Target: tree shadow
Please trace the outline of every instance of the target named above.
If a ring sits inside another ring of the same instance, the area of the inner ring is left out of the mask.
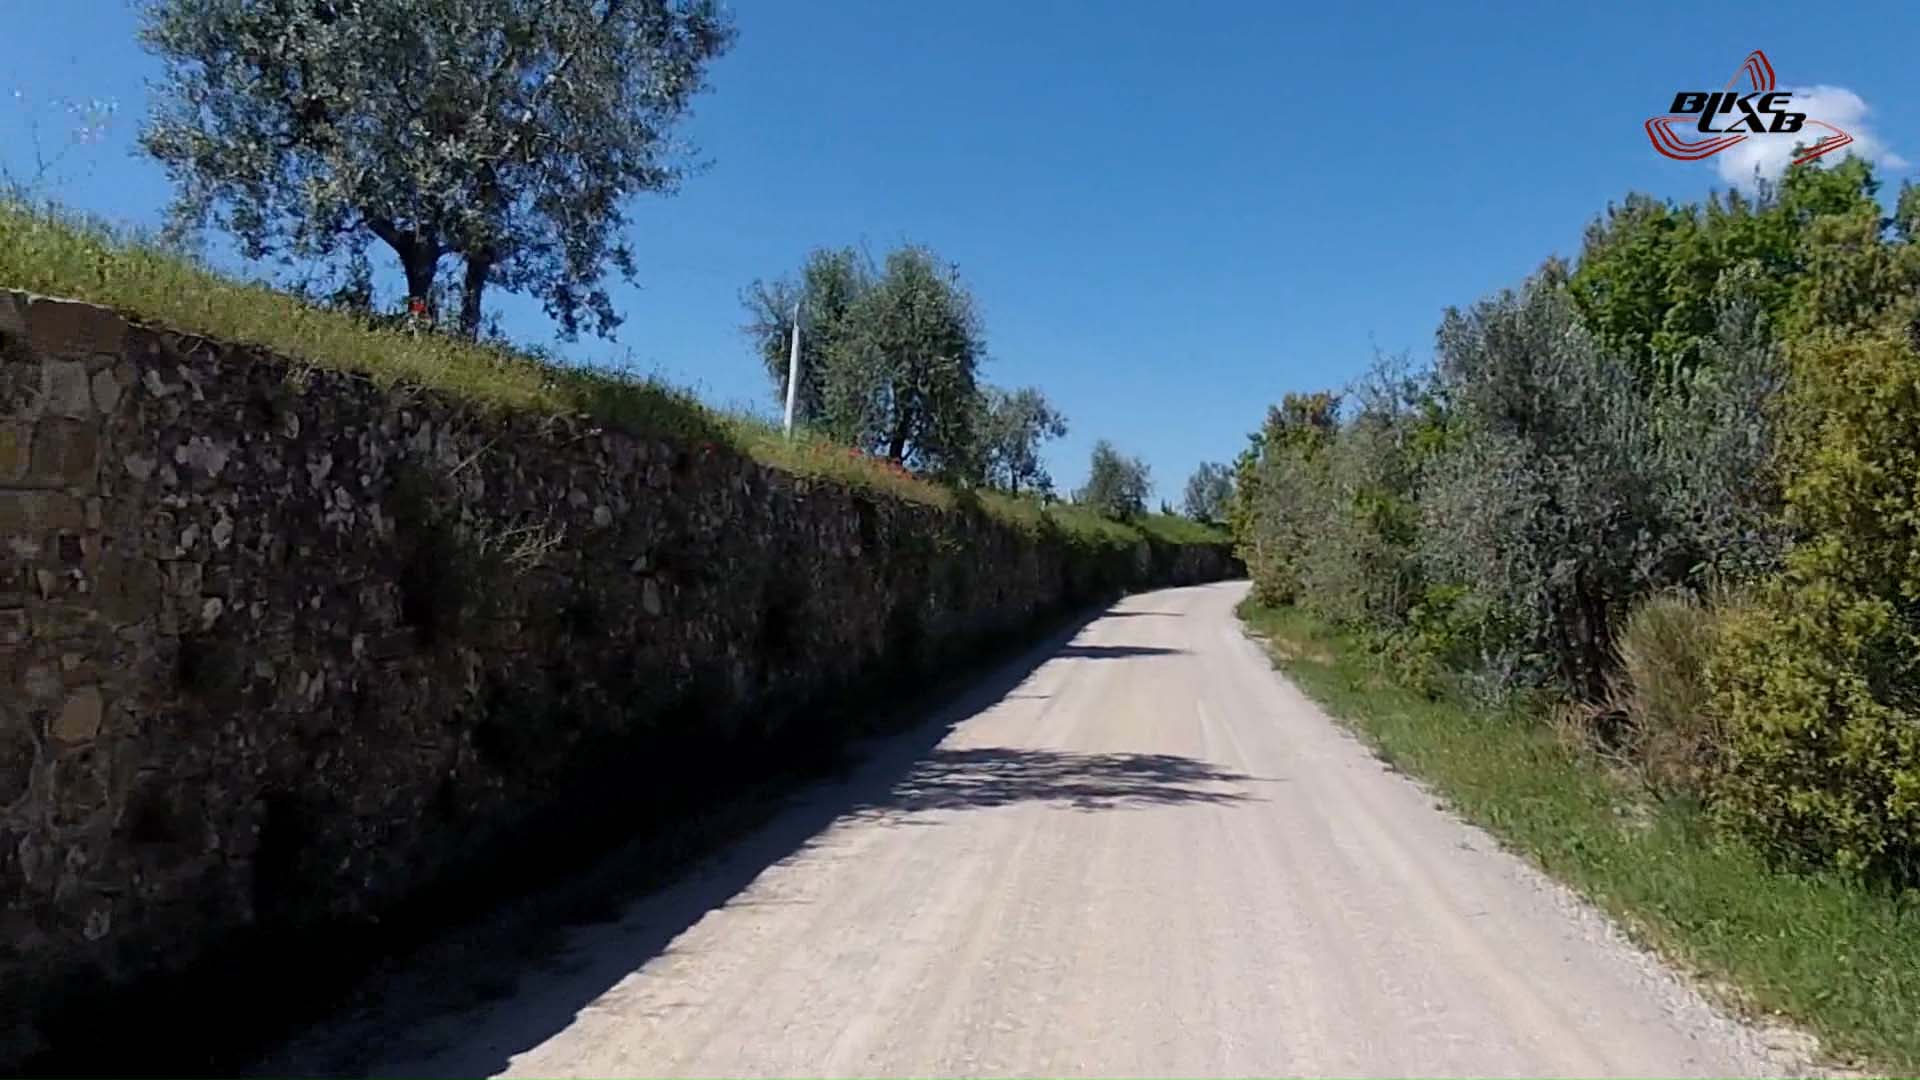
[[[853,815],[889,820],[917,812],[998,807],[1023,802],[1060,804],[1087,811],[1161,805],[1230,803],[1250,798],[1239,786],[1254,778],[1187,757],[1167,754],[1079,753],[1048,749],[989,747],[933,750],[881,798],[852,808]]]
[[[1184,649],[1153,646],[1113,645],[1068,645],[1054,652],[1054,657],[1093,659],[1122,659],[1131,657],[1177,655],[1187,653]]]

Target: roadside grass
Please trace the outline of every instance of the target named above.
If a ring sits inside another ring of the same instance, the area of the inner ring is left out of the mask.
[[[1149,536],[1173,544],[1191,544],[1228,543],[1231,539],[1223,528],[1176,515],[1155,513],[1145,515],[1135,522],[1136,527]]]
[[[1267,639],[1275,661],[1303,691],[1358,731],[1386,762],[1431,784],[1459,812],[1604,908],[1638,939],[1700,975],[1725,1001],[1751,1012],[1782,1015],[1821,1036],[1826,1054],[1907,1075],[1920,1074],[1920,896],[1891,894],[1831,876],[1795,874],[1769,867],[1753,850],[1712,833],[1699,806],[1655,801],[1525,710],[1478,707],[1454,700],[1433,700],[1403,687],[1362,643],[1300,610],[1264,608],[1248,600],[1239,611],[1248,628]]]
[[[178,332],[260,347],[305,364],[363,374],[383,386],[405,384],[445,392],[486,408],[582,416],[637,436],[714,443],[795,475],[826,479],[946,509],[956,507],[960,493],[810,432],[791,439],[765,419],[713,410],[682,389],[626,372],[559,363],[502,343],[475,342],[401,328],[313,304],[268,284],[226,275],[148,236],[47,205],[30,204],[0,193],[0,287],[95,303]],[[1044,506],[1030,498],[980,493],[974,501],[987,513],[1010,525],[1030,529],[1049,523],[1075,541],[1095,545],[1126,545],[1148,536],[1175,543],[1225,543],[1225,536],[1207,526],[1152,514],[1136,526],[1119,524],[1069,505]]]

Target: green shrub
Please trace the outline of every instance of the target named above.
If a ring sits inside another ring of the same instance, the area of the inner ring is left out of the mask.
[[[1654,791],[1664,794],[1700,794],[1705,791],[1724,742],[1714,717],[1707,679],[1708,660],[1717,641],[1716,630],[1721,610],[1682,590],[1671,590],[1653,595],[1632,610],[1624,622],[1615,644],[1619,665],[1609,703],[1622,722],[1613,739],[1620,754]]]
[[[1920,883],[1920,358],[1902,328],[1845,338],[1827,338],[1797,352],[1791,396],[1786,498],[1790,520],[1805,537],[1755,609],[1727,622],[1709,669],[1716,710],[1727,724],[1728,758],[1715,794],[1721,818],[1780,855],[1907,883]]]
[[[1463,585],[1428,585],[1419,601],[1407,609],[1404,625],[1390,634],[1384,649],[1405,685],[1435,701],[1451,690],[1460,690],[1482,699],[1503,698],[1514,686],[1511,670],[1518,630],[1511,616],[1480,595]]]

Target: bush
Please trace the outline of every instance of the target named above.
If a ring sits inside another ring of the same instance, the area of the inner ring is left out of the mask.
[[[1420,601],[1407,609],[1405,626],[1391,637],[1387,650],[1407,686],[1430,699],[1438,699],[1446,689],[1460,689],[1482,699],[1501,699],[1512,686],[1512,667],[1516,655],[1516,626],[1510,615],[1462,585],[1429,585]]]
[[[1790,407],[1788,518],[1805,536],[1754,610],[1728,622],[1708,671],[1716,709],[1727,723],[1728,761],[1715,796],[1721,818],[1781,856],[1910,884],[1920,883],[1920,356],[1901,327],[1844,339],[1827,337],[1796,353]]]
[[[1615,645],[1619,666],[1608,705],[1623,723],[1609,738],[1622,757],[1658,794],[1704,794],[1725,742],[1712,712],[1707,676],[1708,660],[1715,645],[1719,609],[1682,590],[1669,590],[1648,598],[1627,616]]]

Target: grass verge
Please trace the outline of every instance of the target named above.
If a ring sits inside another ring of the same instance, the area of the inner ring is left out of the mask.
[[[1782,1015],[1820,1035],[1829,1054],[1910,1075],[1920,1074],[1920,897],[1894,895],[1828,876],[1803,876],[1770,868],[1752,850],[1714,835],[1698,807],[1681,803],[1650,803],[1596,760],[1528,714],[1427,698],[1403,687],[1363,644],[1301,610],[1264,608],[1248,600],[1239,612],[1250,629],[1267,638],[1275,661],[1303,691],[1362,734],[1385,761],[1430,783],[1460,813],[1603,907],[1640,940],[1701,975],[1729,1001],[1747,1010]]]

